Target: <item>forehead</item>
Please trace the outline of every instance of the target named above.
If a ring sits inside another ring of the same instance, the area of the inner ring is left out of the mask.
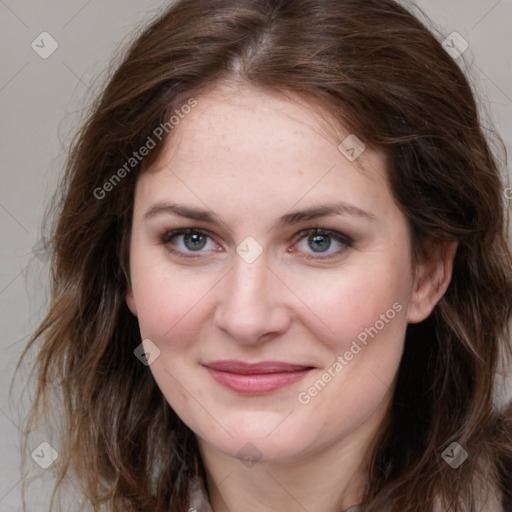
[[[341,142],[350,139],[344,146],[361,146],[361,150],[366,149],[354,134],[351,134],[335,116],[331,108],[327,107],[314,97],[270,89],[262,89],[245,83],[221,82],[197,98],[197,105],[191,113],[184,118],[168,138],[168,142],[173,141],[174,146],[192,145],[199,139],[203,157],[208,150],[212,151],[213,158],[219,155],[219,149],[242,147],[247,155],[254,157],[255,149],[268,153],[286,148],[288,153],[305,143],[337,148]],[[364,171],[366,167],[362,164],[368,159],[368,152],[357,151],[358,158],[351,160],[354,166]]]
[[[268,205],[281,202],[282,207],[301,201],[301,206],[308,206],[308,201],[347,199],[359,201],[361,207],[378,206],[379,201],[387,199],[386,160],[383,153],[371,151],[367,148],[355,159],[347,158],[346,147],[338,148],[342,141],[352,141],[355,137],[334,121],[328,111],[316,101],[245,86],[222,85],[196,97],[197,105],[183,117],[167,138],[157,160],[139,179],[137,195],[143,194],[147,200],[160,201],[167,195],[185,196],[197,204],[212,202],[225,206],[226,199],[247,205],[263,201]]]

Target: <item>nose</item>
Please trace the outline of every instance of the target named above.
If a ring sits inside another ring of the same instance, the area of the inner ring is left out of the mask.
[[[269,268],[263,253],[256,261],[248,264],[242,258],[236,257],[234,267],[223,282],[222,286],[219,291],[218,300],[214,318],[216,326],[237,342],[248,345],[267,341],[285,332],[291,323],[291,311],[286,304],[286,288]]]

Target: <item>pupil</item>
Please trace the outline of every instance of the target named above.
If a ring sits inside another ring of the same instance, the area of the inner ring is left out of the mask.
[[[186,234],[184,238],[184,242],[188,249],[195,250],[202,249],[205,245],[205,238],[203,235],[199,234]],[[191,242],[191,246],[188,245],[189,240]]]
[[[325,235],[318,234],[312,236],[313,245],[311,246],[314,252],[321,252],[324,250],[328,249],[330,246],[330,242],[329,237]]]

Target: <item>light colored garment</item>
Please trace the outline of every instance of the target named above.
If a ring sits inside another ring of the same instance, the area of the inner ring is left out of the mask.
[[[195,477],[190,486],[189,493],[189,507],[188,512],[213,512],[204,486],[201,480],[197,477]],[[506,512],[499,503],[499,501],[495,496],[490,499],[488,495],[484,501],[485,505],[479,510],[482,512]],[[360,506],[355,505],[346,510],[346,512],[360,512]],[[441,508],[437,508],[436,511],[441,512]]]
[[[189,508],[188,512],[213,512],[213,511],[209,502],[207,494],[203,484],[200,479],[196,477],[191,483],[189,491]],[[360,507],[356,505],[349,508],[346,512],[360,512]]]

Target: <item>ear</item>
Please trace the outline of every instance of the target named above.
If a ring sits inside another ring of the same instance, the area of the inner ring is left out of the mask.
[[[128,306],[128,307],[134,316],[137,316],[137,310],[132,289],[130,284],[128,282],[126,286],[125,299]]]
[[[436,239],[430,242],[428,247],[424,252],[422,259],[416,266],[412,292],[411,294],[407,319],[408,323],[418,323],[424,320],[430,315],[434,308],[446,291],[451,280],[454,260],[458,243],[459,242],[455,242]]]

